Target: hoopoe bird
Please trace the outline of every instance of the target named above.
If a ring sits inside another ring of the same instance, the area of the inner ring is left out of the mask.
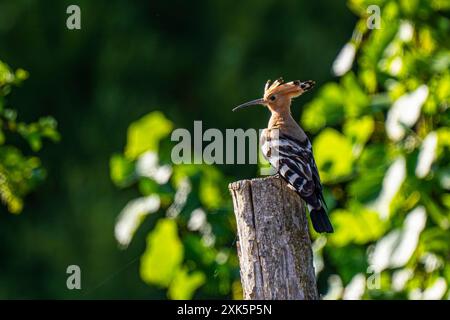
[[[262,153],[276,171],[288,184],[307,204],[314,229],[318,232],[333,233],[333,228],[326,212],[326,204],[323,196],[321,183],[317,167],[315,162],[311,143],[304,131],[292,117],[290,108],[292,100],[313,88],[315,81],[293,81],[285,83],[281,77],[272,83],[269,79],[265,85],[263,98],[250,101],[235,107],[233,111],[252,105],[263,105],[268,107],[271,112],[271,116],[267,128],[262,131],[260,142]]]

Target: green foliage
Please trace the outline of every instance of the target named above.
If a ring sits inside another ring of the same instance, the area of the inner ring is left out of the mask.
[[[0,61],[0,197],[3,202],[11,213],[18,213],[22,212],[24,197],[31,191],[45,178],[45,171],[42,167],[38,157],[24,155],[18,147],[12,145],[9,141],[14,139],[14,134],[24,138],[33,152],[39,151],[42,147],[42,140],[45,138],[55,141],[59,141],[60,137],[56,129],[56,121],[50,117],[46,117],[40,118],[37,122],[27,123],[18,121],[16,110],[6,107],[6,101],[5,97],[10,93],[13,86],[17,86],[28,78],[28,73],[24,69],[19,69],[14,72],[4,63]]]
[[[351,207],[352,211],[347,211],[343,209],[337,209],[333,212],[332,221],[336,229],[336,232],[330,235],[329,240],[331,245],[338,247],[343,247],[351,243],[360,244],[366,244],[376,240],[384,234],[386,227],[386,222],[381,219],[377,213],[377,212],[369,210],[359,205]]]
[[[329,128],[322,131],[314,141],[313,149],[314,149],[317,160],[317,165],[322,177],[323,182],[327,182],[344,179],[352,173],[353,164],[352,145],[348,139],[337,131]],[[340,150],[337,154],[336,150]]]
[[[124,239],[131,239],[137,226],[141,224],[142,212],[154,212],[147,209],[145,205],[135,205],[155,195],[160,201],[160,209],[155,211],[159,218],[153,230],[148,234],[146,251],[142,254],[140,272],[142,280],[151,285],[167,289],[167,296],[171,299],[191,299],[198,289],[207,296],[222,296],[231,295],[231,284],[237,281],[237,260],[234,252],[228,248],[235,237],[230,216],[230,202],[226,187],[227,182],[224,176],[214,166],[181,164],[172,166],[161,160],[170,158],[170,148],[163,147],[168,141],[168,137],[174,125],[157,110],[148,114],[130,125],[124,155],[112,155],[110,162],[110,172],[113,182],[120,187],[131,187],[136,186],[144,198],[133,199],[124,209],[116,224],[116,237],[121,245],[129,245]],[[136,221],[130,223],[133,227],[122,229],[128,219]],[[125,238],[123,231],[117,233],[117,229],[125,231]]]
[[[204,274],[200,272],[193,272],[192,274],[188,274],[187,268],[181,268],[177,270],[170,287],[168,293],[170,299],[178,300],[182,300],[191,299],[194,293],[200,286],[204,284],[205,280]]]
[[[180,269],[183,258],[183,246],[177,234],[177,226],[174,220],[161,219],[155,227],[153,231],[148,235],[147,244],[147,248],[142,257],[141,266],[141,276],[144,281],[150,284],[155,284],[161,286],[168,287],[173,280],[176,274]]]
[[[133,182],[134,165],[132,161],[123,156],[119,154],[111,156],[110,163],[110,175],[112,180],[116,185],[121,186],[126,186]]]
[[[158,112],[150,114],[131,124],[128,130],[128,138],[125,153],[126,157],[130,159],[135,159],[145,151],[158,151],[158,144],[161,138],[166,137],[172,130],[172,123],[166,119],[162,113]],[[149,138],[149,133],[151,133],[151,138]]]
[[[450,21],[445,15],[450,6],[438,1],[356,1],[350,1],[350,8],[360,16],[351,43],[357,48],[355,68],[347,70],[338,83],[325,83],[316,98],[307,105],[301,121],[310,132],[318,132],[313,144],[319,170],[326,187],[331,189],[332,203],[337,204],[330,213],[336,232],[329,236],[326,246],[319,246],[316,255],[328,257],[322,277],[327,277],[334,268],[344,287],[338,297],[350,297],[354,289],[350,280],[363,276],[368,282],[373,273],[380,278],[380,287],[362,286],[359,298],[378,298],[407,297],[415,299],[448,297],[450,279],[446,262],[450,253],[448,242],[450,215],[447,196],[450,186],[448,182],[450,163],[448,148],[450,85],[449,75],[450,43]],[[376,3],[381,6],[382,29],[369,30],[366,26],[366,7]],[[360,263],[348,260],[350,246],[358,255]],[[323,236],[318,237],[316,241],[323,241]]]

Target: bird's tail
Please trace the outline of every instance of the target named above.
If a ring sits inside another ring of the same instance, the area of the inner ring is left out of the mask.
[[[324,207],[319,207],[321,208],[310,210],[310,215],[314,230],[319,233],[323,233],[324,232],[329,233],[333,233],[334,231],[328,216],[326,212]]]

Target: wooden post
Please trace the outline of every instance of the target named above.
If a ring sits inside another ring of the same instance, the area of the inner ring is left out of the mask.
[[[313,258],[307,220],[303,202],[295,192],[289,188],[282,178],[273,176],[265,178],[238,181],[230,184],[229,188],[233,198],[234,211],[236,216],[238,236],[237,249],[240,262],[241,280],[245,299],[300,300],[311,300],[318,299],[318,295],[313,264]]]

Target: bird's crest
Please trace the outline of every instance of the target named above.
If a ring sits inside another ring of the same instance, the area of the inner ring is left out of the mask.
[[[279,78],[273,82],[269,79],[266,83],[264,90],[264,92],[265,94],[271,92],[276,88],[282,84],[284,83],[284,81],[282,77]]]
[[[285,83],[282,76],[273,82],[270,80],[267,81],[264,90],[264,99],[274,94],[286,92],[291,92],[294,87],[301,87],[301,93],[308,91],[314,87],[315,82],[311,80],[305,81],[296,80],[289,82]]]
[[[304,81],[296,80],[285,83],[281,77],[273,82],[270,80],[267,81],[264,88],[264,93],[263,98],[253,100],[240,105],[234,108],[233,111],[249,106],[254,105],[268,105],[270,101],[275,101],[277,94],[288,95],[290,99],[295,98],[314,87],[315,82],[311,80]]]

